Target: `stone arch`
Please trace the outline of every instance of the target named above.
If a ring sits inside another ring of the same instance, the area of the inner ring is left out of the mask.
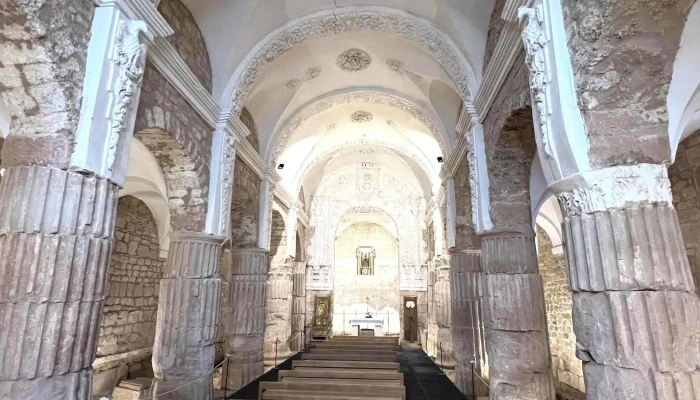
[[[679,143],[677,150],[675,162],[669,166],[668,173],[672,191],[673,205],[677,212],[682,235],[697,294],[700,290],[700,129]]]
[[[195,160],[175,139],[170,133],[160,129],[149,128],[138,131],[135,136],[155,157],[162,171],[167,190],[168,202],[170,210],[170,220],[173,230],[181,230],[199,232],[203,231],[206,219],[208,180],[197,172]]]
[[[185,63],[203,86],[211,93],[212,91],[212,72],[209,54],[203,37],[198,25],[187,7],[179,0],[160,0],[157,6],[158,11],[173,29],[175,33],[165,38],[178,53]]]
[[[12,117],[10,133],[3,146],[3,162],[5,166],[35,164],[68,168],[73,149],[74,135],[78,125],[86,66],[88,43],[90,39],[94,6],[91,0],[79,0],[71,3],[70,7],[44,4],[40,10],[37,5],[23,2],[4,1],[0,12],[4,34],[0,42],[3,56],[0,74],[0,101],[7,107],[8,115]]]
[[[151,375],[151,355],[155,337],[158,297],[159,293],[157,289],[165,267],[165,258],[159,257],[160,244],[156,220],[147,204],[133,196],[127,195],[119,199],[117,207],[114,244],[109,271],[104,309],[97,346],[97,357],[93,365],[93,395],[109,395],[120,380]]]
[[[451,149],[449,145],[453,140],[447,136],[447,131],[437,113],[433,109],[426,112],[422,106],[399,95],[387,92],[380,89],[366,89],[325,96],[308,103],[282,124],[280,129],[273,133],[270,138],[265,157],[272,165],[278,158],[292,133],[305,121],[316,115],[339,105],[354,103],[374,104],[387,105],[398,109],[408,114],[425,125],[438,143],[443,154],[449,154]]]
[[[463,100],[470,98],[470,87],[476,87],[476,76],[472,67],[452,39],[431,21],[394,8],[375,6],[349,6],[337,7],[297,18],[276,29],[260,41],[239,65],[227,85],[222,98],[222,107],[231,107],[239,112],[262,70],[279,57],[296,46],[317,38],[353,31],[370,31],[395,36],[415,43],[432,56],[442,65],[454,83]]]

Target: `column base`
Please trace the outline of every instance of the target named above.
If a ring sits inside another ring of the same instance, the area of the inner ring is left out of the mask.
[[[80,371],[51,377],[9,381],[0,381],[0,399],[44,400],[88,400],[91,398],[93,369],[89,368]]]
[[[213,400],[213,372],[194,381],[190,380],[172,380],[166,381],[154,378],[150,396],[155,397],[159,400]]]

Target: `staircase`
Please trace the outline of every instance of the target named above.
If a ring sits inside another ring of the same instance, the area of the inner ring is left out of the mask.
[[[312,341],[308,351],[302,354],[302,360],[292,361],[292,370],[278,372],[278,382],[260,382],[258,400],[365,400],[369,399],[382,400],[406,400],[403,374],[399,370],[399,363],[397,362],[398,338],[341,336],[332,338],[327,341]]]

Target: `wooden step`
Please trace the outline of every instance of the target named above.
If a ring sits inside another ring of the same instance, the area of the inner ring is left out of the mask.
[[[283,382],[259,382],[259,400],[292,398],[297,399],[329,399],[336,398],[343,399],[366,398],[376,399],[381,398],[398,399],[405,400],[405,387],[401,386],[383,385],[372,385],[368,383],[358,384],[332,383]],[[273,397],[279,395],[267,393],[269,391],[284,391],[302,393],[307,397]],[[337,394],[347,396],[345,397],[333,397]],[[314,397],[319,395],[324,397]]]
[[[386,362],[397,362],[397,357],[395,354],[390,356],[386,355],[367,355],[345,354],[318,354],[302,353],[302,360],[319,360],[342,361],[363,361]]]
[[[378,337],[356,336],[334,336],[327,341],[355,341],[378,342],[383,342],[398,343],[398,337]]]
[[[403,374],[398,372],[391,371],[363,370],[346,371],[329,368],[318,368],[309,370],[284,370],[278,371],[279,380],[286,377],[303,378],[330,379],[355,380],[356,383],[360,380],[373,384],[379,381],[391,381],[403,385]]]
[[[379,396],[370,394],[368,395],[350,395],[346,393],[311,393],[298,391],[282,390],[268,390],[264,392],[262,399],[265,400],[369,400],[401,400],[404,398],[398,395],[394,396]]]
[[[378,355],[387,356],[396,355],[396,351],[388,350],[363,349],[359,349],[351,348],[353,349],[331,348],[312,348],[308,350],[312,354],[344,354],[367,355]]]
[[[332,348],[355,349],[365,349],[395,351],[399,349],[399,345],[389,344],[373,344],[351,343],[341,343],[328,342],[324,343],[316,343],[309,346],[312,348]]]
[[[388,370],[392,370],[399,371],[400,368],[400,364],[396,362],[382,362],[360,361],[335,361],[313,360],[294,360],[292,363],[292,368],[328,368],[351,369],[365,369]]]
[[[315,383],[313,384],[334,384],[338,383],[345,384],[365,384],[355,379],[344,379],[322,378],[310,378],[288,377],[283,377],[278,380],[280,382]],[[371,381],[371,385],[380,385],[401,386],[405,386],[398,381],[394,380],[379,380],[375,381]]]

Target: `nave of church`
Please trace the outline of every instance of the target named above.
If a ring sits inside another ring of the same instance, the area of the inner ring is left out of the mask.
[[[700,400],[700,75],[700,4],[692,0],[0,0],[0,400],[138,399],[214,400],[257,389],[252,398],[311,399],[298,385],[321,385],[316,398],[431,398],[406,371],[430,375],[423,383],[445,393],[502,400]],[[407,370],[401,362],[409,354],[418,365]],[[375,376],[362,368],[385,370]]]

